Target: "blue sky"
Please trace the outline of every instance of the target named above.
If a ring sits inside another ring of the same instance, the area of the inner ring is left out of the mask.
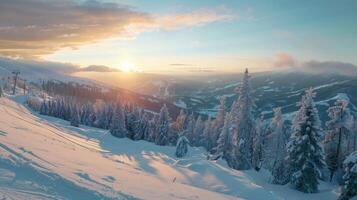
[[[106,0],[107,1],[95,2],[95,6],[101,7],[103,3],[114,3],[118,6],[140,14],[145,14],[151,21],[143,24],[136,25],[132,32],[124,37],[122,33],[104,26],[103,31],[113,32],[110,34],[98,34],[97,40],[84,41],[77,45],[65,43],[60,45],[65,48],[53,48],[45,53],[39,53],[40,58],[49,60],[74,63],[83,66],[92,64],[107,65],[111,67],[132,69],[150,72],[182,72],[193,69],[209,69],[214,71],[223,72],[239,71],[248,66],[257,71],[274,69],[277,62],[283,62],[288,61],[285,68],[308,60],[349,62],[356,65],[357,41],[357,1],[350,0],[336,1],[239,1],[200,1],[178,0],[174,1],[154,0],[147,1],[141,0],[126,0],[122,1]],[[132,25],[132,21],[119,25],[126,28]],[[94,30],[93,35],[100,33],[100,30]],[[86,1],[81,1],[76,4],[89,3]],[[120,21],[122,16],[116,16]],[[174,64],[181,64],[181,68]],[[283,57],[283,61],[279,60]]]
[[[356,62],[356,48],[353,44],[357,44],[357,1],[290,1],[282,0],[280,1],[127,1],[140,9],[155,13],[166,14],[169,12],[187,12],[203,8],[213,8],[223,6],[227,8],[233,14],[238,15],[239,18],[230,22],[221,22],[174,32],[160,32],[149,35],[149,39],[155,38],[158,40],[162,38],[169,38],[173,37],[179,41],[170,50],[176,53],[184,53],[183,50],[192,53],[234,53],[255,52],[269,55],[275,52],[291,52],[298,57],[309,59],[341,59],[352,62]],[[202,41],[202,48],[187,48],[181,43],[196,41]],[[182,48],[176,48],[178,46]]]

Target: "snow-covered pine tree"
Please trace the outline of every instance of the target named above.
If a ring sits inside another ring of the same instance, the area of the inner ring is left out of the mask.
[[[47,101],[45,100],[43,100],[40,107],[40,114],[45,115],[47,115],[48,111]]]
[[[90,121],[91,117],[90,117],[92,114],[92,107],[90,103],[87,103],[83,105],[81,109],[82,111],[80,117],[82,125],[83,124],[89,126],[91,126],[91,119]]]
[[[211,136],[207,139],[210,139],[209,144],[210,142],[209,150],[213,149],[212,148],[217,146],[217,141],[219,137],[223,127],[226,113],[225,108],[226,101],[226,97],[225,96],[221,96],[220,99],[220,104],[217,111],[216,118],[212,121],[211,130]]]
[[[155,115],[149,120],[148,129],[148,136],[144,139],[147,141],[151,142],[155,142],[157,135],[158,126],[159,122],[159,115]]]
[[[65,107],[64,109],[65,111],[63,119],[66,120],[70,120],[72,115],[71,114],[71,100],[67,99],[66,101],[65,99]],[[50,106],[48,106],[48,107],[50,111]]]
[[[325,165],[323,157],[323,150],[319,143],[319,139],[321,136],[321,130],[319,116],[313,100],[315,94],[312,89],[308,89],[299,104],[300,108],[297,113],[294,120],[294,131],[288,144],[288,154],[287,159],[289,172],[288,177],[290,177],[290,182],[293,187],[298,190],[307,193],[313,193],[318,191],[318,180],[321,176],[320,169],[324,167]]]
[[[352,152],[357,151],[357,120],[356,116],[353,116],[352,114],[351,120],[352,124],[351,126],[351,130],[349,131],[350,135],[349,133],[348,144],[348,152]]]
[[[357,151],[353,152],[348,156],[346,158],[344,162],[343,161],[344,170],[344,174],[343,178],[344,180],[344,184],[341,195],[340,194],[339,200],[348,200],[356,196],[357,194]]]
[[[357,120],[354,116],[353,128],[352,141],[352,151],[357,151]]]
[[[79,127],[80,121],[79,110],[77,105],[75,103],[73,106],[72,104],[71,114],[70,125],[72,126]]]
[[[263,140],[265,128],[264,123],[264,116],[262,115],[256,120],[255,125],[256,123],[256,131],[253,142],[253,163],[252,163],[255,170],[258,171],[261,169],[262,165],[263,157],[264,153],[263,144]]]
[[[52,99],[48,101],[48,114],[49,116],[53,116],[54,114],[54,103],[53,99]],[[69,119],[71,119],[72,116],[70,115]]]
[[[1,84],[0,86],[0,97],[4,96],[3,95],[3,90]]]
[[[112,135],[121,138],[123,138],[127,136],[127,131],[125,125],[125,119],[123,110],[121,106],[120,105],[116,105],[118,106],[115,106],[114,113],[111,122],[109,130]]]
[[[244,170],[252,168],[253,154],[253,140],[255,132],[255,120],[253,115],[254,101],[252,96],[252,92],[250,80],[251,77],[248,73],[248,69],[246,69],[241,86],[238,89],[239,97],[236,103],[232,109],[237,110],[231,114],[231,119],[236,129],[235,133],[232,137],[233,148],[232,150],[235,157],[232,161],[226,160],[232,168],[240,170]]]
[[[342,172],[342,163],[345,157],[349,153],[347,150],[348,136],[352,130],[352,124],[353,120],[352,116],[348,107],[349,101],[340,99],[335,102],[335,105],[330,107],[327,112],[330,120],[326,122],[327,132],[324,143],[325,145],[326,158],[326,162],[330,171],[330,180],[331,182],[336,172]],[[339,178],[341,178],[342,174]]]
[[[231,117],[229,113],[227,113],[225,117],[223,129],[222,127],[217,143],[217,146],[213,149],[214,153],[211,157],[211,159],[215,160],[221,158],[226,159],[227,163],[228,162],[227,158],[232,156],[227,155],[231,153],[231,136],[230,129],[232,125],[231,121]]]
[[[147,115],[144,111],[144,114],[141,115],[139,120],[135,123],[135,127],[133,133],[134,131],[134,135],[133,139],[136,140],[142,140],[148,137],[148,122]]]
[[[284,131],[283,126],[283,120],[282,116],[281,107],[274,108],[274,116],[270,126],[272,133],[271,133],[267,142],[269,144],[266,153],[267,154],[266,158],[270,160],[271,165],[267,168],[270,168],[272,173],[273,179],[271,183],[285,185],[288,181],[286,167],[285,168],[286,146],[288,139],[287,135]]]
[[[347,135],[347,147],[346,152],[348,152],[348,154],[357,150],[356,148],[357,140],[356,142],[357,136],[357,121],[356,121],[354,116],[351,113],[351,116],[349,128],[350,128]]]
[[[191,146],[196,146],[196,143],[194,142],[198,142],[194,139],[195,137],[194,131],[195,127],[195,119],[193,113],[191,113],[187,118],[187,126],[186,130],[187,132],[186,137],[187,137],[189,141]]]
[[[65,103],[63,98],[61,98],[57,101],[59,101],[59,106],[58,111],[59,113],[58,114],[61,119],[64,119],[65,113],[65,108],[64,107]]]
[[[54,101],[55,105],[55,109],[54,114],[53,116],[59,118],[61,118],[61,103],[60,98],[56,98],[55,103]],[[80,115],[80,110],[77,106],[78,110],[78,111]]]
[[[159,116],[158,127],[157,132],[157,136],[155,139],[155,143],[158,145],[168,145],[169,143],[170,122],[171,119],[170,118],[168,110],[166,104],[164,104],[160,111]]]
[[[113,113],[113,110],[115,110],[114,106],[110,104],[103,104],[99,109],[98,117],[95,122],[95,125],[100,128],[107,129],[111,128],[110,127],[112,117]]]
[[[186,116],[185,112],[181,109],[179,115],[177,117],[175,122],[173,122],[172,127],[174,129],[179,133],[183,131],[186,127],[185,126],[185,122]]]
[[[184,132],[181,132],[177,141],[176,147],[176,151],[175,153],[176,157],[181,158],[187,155],[188,151],[189,142],[186,136],[185,136],[187,131],[182,131]]]
[[[210,115],[209,117],[204,123],[203,137],[202,137],[200,142],[205,148],[209,153],[216,144],[216,140],[213,139],[212,128],[212,121]]]
[[[126,127],[128,132],[128,136],[127,137],[131,139],[134,139],[134,135],[137,133],[135,133],[138,119],[138,116],[134,108],[134,111],[132,112],[127,113],[126,118]]]
[[[202,120],[200,115],[199,115],[196,121],[194,129],[194,141],[193,143],[197,145],[195,146],[202,146],[202,143],[201,143],[203,135],[204,125],[204,121]]]

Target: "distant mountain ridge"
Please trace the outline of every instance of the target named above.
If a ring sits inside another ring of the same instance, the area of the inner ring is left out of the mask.
[[[79,69],[75,65],[50,62],[16,60],[7,58],[0,57],[0,75],[3,77],[12,76],[11,72],[15,70],[19,70],[24,78],[35,81],[42,80],[52,80],[69,81],[100,85],[104,87],[110,87],[120,89],[134,101],[140,104],[145,104],[157,111],[163,103],[168,104],[170,108],[174,109],[172,117],[175,117],[178,110],[182,108],[206,115],[214,116],[219,102],[218,100],[220,96],[226,96],[228,109],[237,96],[235,89],[240,85],[241,73],[229,74],[222,74],[199,76],[175,76],[139,73],[133,73],[125,74],[104,66],[91,66]],[[317,92],[316,101],[323,120],[327,119],[326,110],[327,106],[332,105],[337,98],[348,98],[351,103],[351,108],[353,112],[357,112],[357,67],[353,64],[338,62],[323,62],[311,61],[305,63],[298,67],[287,70],[252,73],[252,81],[257,107],[257,113],[263,112],[267,117],[271,117],[273,107],[281,106],[284,114],[289,115],[298,109],[296,105],[305,90],[311,87]],[[101,73],[97,73],[101,78],[82,76],[78,77],[71,76],[73,72],[83,71],[81,73],[86,73],[94,71],[104,71]],[[114,80],[115,79],[124,79],[111,84],[107,80]]]

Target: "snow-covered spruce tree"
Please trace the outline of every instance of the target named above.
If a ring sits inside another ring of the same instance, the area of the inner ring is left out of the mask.
[[[186,116],[185,112],[181,109],[179,114],[174,122],[171,123],[171,128],[169,134],[169,143],[173,145],[175,145],[177,142],[178,137],[181,132],[186,129]]]
[[[210,115],[209,117],[204,123],[203,137],[201,139],[200,143],[205,147],[208,152],[211,152],[212,149],[216,143],[217,142],[213,140],[212,136],[212,121]]]
[[[93,118],[94,113],[92,105],[89,103],[87,103],[82,106],[81,119],[81,123],[87,126],[92,126],[94,121],[93,122],[94,118],[94,116]]]
[[[202,120],[200,115],[199,115],[196,121],[194,129],[194,142],[192,143],[197,144],[194,146],[202,146],[202,143],[201,143],[203,135],[204,125],[204,121]]]
[[[1,84],[0,86],[0,97],[4,96],[3,95],[3,90]]]
[[[308,89],[299,104],[300,108],[297,113],[294,119],[294,131],[288,144],[288,154],[287,159],[290,181],[291,185],[298,190],[307,193],[313,193],[318,191],[318,180],[321,176],[320,169],[324,167],[325,165],[323,157],[323,150],[319,143],[319,139],[321,136],[321,130],[319,116],[313,100],[315,94],[312,89]]]
[[[134,110],[133,112],[131,112],[127,113],[126,118],[126,126],[128,133],[127,137],[131,139],[134,139],[134,135],[137,133],[135,133],[138,119],[138,115],[137,115]]]
[[[191,146],[196,146],[195,134],[194,132],[195,126],[195,119],[193,113],[191,113],[187,118],[187,126],[186,130],[187,132],[186,137],[187,137],[189,141]]]
[[[230,129],[232,125],[231,121],[231,117],[229,113],[227,113],[225,117],[223,129],[222,127],[217,143],[217,145],[214,149],[214,153],[211,157],[211,159],[215,160],[221,158],[226,159],[226,161],[228,157],[232,157],[228,154],[231,154],[231,134]]]
[[[49,116],[53,116],[54,114],[54,102],[52,99],[48,101],[48,114]],[[70,120],[71,118],[71,114],[69,118]],[[68,109],[71,110],[71,109],[72,108]]]
[[[148,137],[144,140],[151,142],[155,142],[156,139],[158,134],[159,117],[161,116],[157,115],[154,115],[149,121],[149,125],[148,129],[149,127]]]
[[[344,171],[344,177],[343,175],[344,183],[344,187],[343,185],[341,196],[340,194],[339,200],[348,200],[356,196],[357,196],[357,151],[356,151],[354,152],[353,152],[348,156],[346,158],[344,162],[343,161]]]
[[[79,110],[77,105],[75,103],[73,106],[72,104],[71,114],[70,125],[72,126],[79,127],[80,121]]]
[[[355,118],[354,117],[353,127],[352,142],[352,151],[357,151],[357,119]]]
[[[71,103],[72,103],[71,99],[66,99],[65,102],[66,102],[65,105],[65,114],[63,119],[66,120],[70,120],[72,115],[71,112],[72,112],[71,109],[72,109],[71,107]],[[49,109],[50,111],[50,107],[51,107],[49,104]]]
[[[115,111],[114,105],[108,103],[106,104],[105,104],[100,108],[97,120],[96,119],[95,125],[100,128],[107,129],[111,128],[110,127],[111,121],[113,115],[114,109]]]
[[[325,145],[326,158],[326,162],[330,171],[330,180],[331,182],[336,172],[342,170],[342,163],[345,157],[349,153],[347,150],[348,145],[348,140],[347,140],[352,128],[352,116],[348,107],[348,101],[340,99],[335,102],[335,105],[329,108],[327,112],[330,120],[326,122],[327,132],[324,143]]]
[[[350,128],[347,135],[347,147],[346,152],[348,152],[348,154],[357,150],[356,147],[357,143],[356,138],[357,140],[357,126],[355,118],[351,113],[351,116],[349,128]]]
[[[49,114],[48,113],[48,110],[47,101],[45,100],[43,100],[40,107],[40,114],[45,115]]]
[[[263,144],[263,140],[265,128],[263,121],[264,121],[263,115],[262,115],[256,120],[255,125],[256,123],[256,127],[255,131],[256,131],[253,142],[253,163],[252,163],[255,170],[258,171],[261,169],[262,165],[263,158],[264,152]]]
[[[254,101],[252,96],[252,92],[250,80],[250,76],[248,73],[248,69],[246,69],[241,86],[238,89],[239,97],[236,103],[232,109],[237,110],[234,112],[231,111],[231,115],[232,125],[233,123],[237,131],[233,131],[232,140],[233,145],[232,152],[234,156],[235,156],[233,160],[227,160],[228,164],[233,168],[239,170],[246,170],[252,168],[253,156],[253,140],[255,132],[255,120],[253,115]]]
[[[158,145],[168,145],[169,143],[170,122],[171,119],[170,119],[168,110],[166,104],[164,104],[160,111],[159,116],[157,132],[157,136],[155,139],[155,143]]]
[[[225,108],[226,101],[226,97],[225,96],[221,96],[220,99],[220,104],[217,112],[216,117],[212,122],[211,128],[211,132],[210,137],[206,138],[210,140],[209,143],[211,145],[207,146],[209,147],[209,152],[212,148],[217,146],[217,140],[219,137],[223,127],[226,113]]]
[[[183,131],[186,127],[185,128],[185,123],[186,115],[184,111],[182,110],[180,110],[180,112],[176,119],[176,121],[172,123],[172,128],[179,133]]]
[[[179,137],[177,141],[176,147],[176,151],[175,153],[176,157],[180,158],[183,157],[187,155],[188,151],[189,142],[186,136],[184,135],[186,135],[186,131],[182,131],[184,132],[180,133]]]
[[[116,137],[123,138],[127,136],[127,131],[125,125],[125,119],[123,110],[121,106],[120,105],[116,105],[115,108],[113,116],[111,122],[109,130],[112,135]]]
[[[134,135],[133,139],[136,140],[142,140],[148,137],[148,123],[147,114],[145,113],[141,115],[139,120],[137,122],[136,120],[134,131]]]
[[[268,146],[266,153],[266,157],[269,161],[270,165],[268,168],[271,170],[273,178],[272,183],[284,185],[288,182],[287,173],[285,165],[286,149],[286,145],[288,141],[287,133],[284,132],[283,125],[283,121],[281,109],[280,107],[274,109],[274,116],[270,126],[272,133],[268,136],[269,140],[267,140]]]

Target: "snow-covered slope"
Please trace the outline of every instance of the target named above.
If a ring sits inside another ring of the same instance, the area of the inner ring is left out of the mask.
[[[239,171],[231,170],[221,161],[215,162],[206,160],[205,150],[198,148],[190,148],[190,153],[188,157],[180,159],[174,157],[175,148],[158,146],[144,141],[136,141],[114,138],[104,130],[86,127],[75,128],[68,125],[70,123],[55,118],[39,116],[31,113],[28,109],[20,104],[21,98],[17,98],[16,101],[2,97],[0,101],[0,199],[6,198],[23,199],[140,199],[215,199],[327,199],[336,199],[339,191],[337,188],[326,183],[321,184],[320,193],[307,195],[291,189],[287,186],[275,186],[267,183],[267,177],[264,172],[258,173],[251,171]]]

